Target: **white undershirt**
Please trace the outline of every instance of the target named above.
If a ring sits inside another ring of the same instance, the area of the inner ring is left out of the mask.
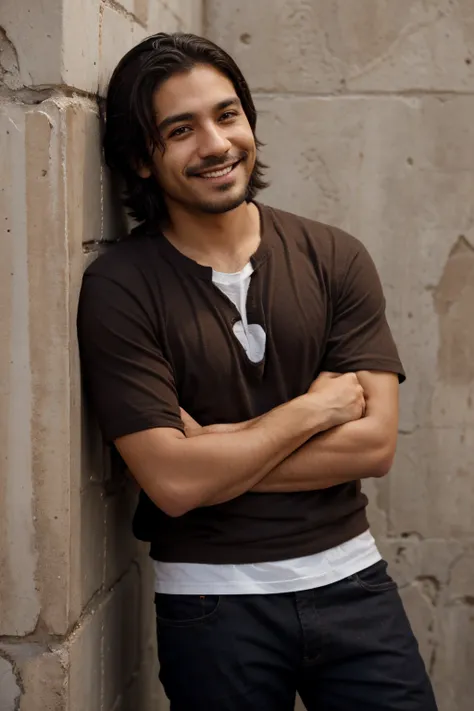
[[[376,563],[382,557],[369,530],[340,545],[319,553],[288,560],[237,565],[229,564],[166,563],[154,560],[155,580],[155,591],[159,593],[178,594],[222,595],[227,594],[264,594],[301,591],[334,583],[358,572]],[[234,333],[252,362],[261,362],[265,352],[266,335],[260,324],[248,324],[246,309],[247,294],[253,269],[249,262],[240,272],[231,274],[213,271],[212,281],[235,305],[242,319],[234,324]]]

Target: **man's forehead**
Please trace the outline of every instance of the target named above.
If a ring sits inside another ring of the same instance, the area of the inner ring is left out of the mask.
[[[194,68],[188,72],[176,74],[165,81],[155,94],[153,102],[155,114],[160,118],[170,114],[185,113],[199,113],[213,110],[225,102],[231,102],[240,103],[232,83],[228,77],[212,67],[202,66]]]

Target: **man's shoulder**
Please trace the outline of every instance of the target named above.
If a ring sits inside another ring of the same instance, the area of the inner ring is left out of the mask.
[[[266,205],[261,205],[261,208],[268,220],[272,222],[275,230],[283,239],[288,240],[308,249],[317,255],[319,260],[326,259],[339,261],[349,259],[365,248],[360,240],[339,227],[292,213],[284,210]]]
[[[97,255],[93,257],[91,262],[85,270],[84,277],[96,277],[121,283],[131,283],[138,275],[142,275],[150,269],[150,265],[159,261],[158,255],[159,251],[154,243],[155,238],[145,234],[134,235],[133,231],[128,237],[116,242],[105,243],[98,246]]]

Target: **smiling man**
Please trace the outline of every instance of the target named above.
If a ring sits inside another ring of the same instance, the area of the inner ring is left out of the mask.
[[[107,441],[115,445],[142,490],[133,528],[138,538],[149,542],[155,569],[155,598],[161,677],[173,711],[292,711],[297,689],[308,710],[433,711],[437,705],[396,587],[369,531],[360,479],[387,475],[395,452],[398,415],[398,384],[405,377],[385,316],[384,298],[374,265],[363,245],[344,231],[260,204],[254,198],[265,185],[256,136],[256,113],[246,81],[232,59],[220,48],[199,36],[159,34],[142,42],[120,61],[108,89],[104,146],[107,163],[124,181],[124,200],[138,224],[129,237],[98,258],[85,272],[78,321],[85,386]]]

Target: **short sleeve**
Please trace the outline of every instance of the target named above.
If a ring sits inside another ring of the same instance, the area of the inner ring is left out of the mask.
[[[103,276],[85,273],[79,302],[78,321],[78,333],[83,379],[86,395],[96,415],[105,440],[110,442],[122,436],[143,430],[158,427],[171,427],[183,431],[177,395],[171,366],[164,356],[149,311],[129,287]]]
[[[359,370],[376,370],[398,373],[400,383],[405,380],[405,374],[385,315],[385,300],[379,276],[373,261],[363,244],[349,235],[339,230],[334,230],[335,246],[334,252],[335,256],[332,297],[333,305],[332,321],[325,354],[321,370],[337,372],[351,372]]]

